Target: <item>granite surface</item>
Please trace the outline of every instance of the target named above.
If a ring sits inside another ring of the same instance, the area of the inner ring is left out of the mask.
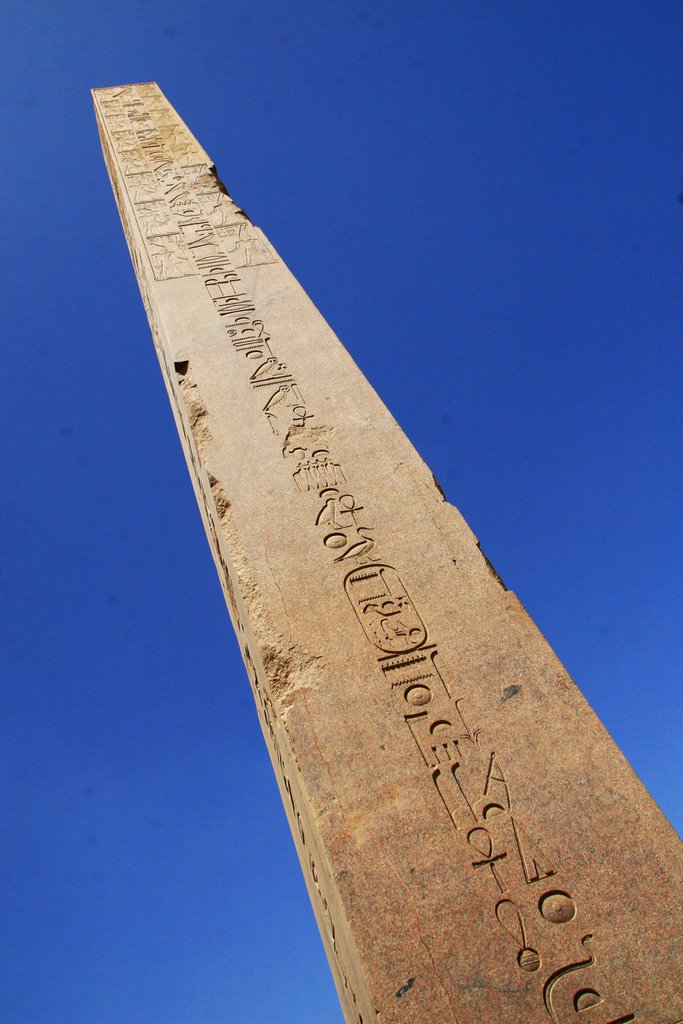
[[[349,1024],[674,1024],[683,1018],[681,971],[681,847],[674,833],[513,593],[504,588],[457,509],[446,502],[432,474],[264,235],[231,199],[208,158],[155,83],[93,90],[102,146],[188,466],[341,1002]]]

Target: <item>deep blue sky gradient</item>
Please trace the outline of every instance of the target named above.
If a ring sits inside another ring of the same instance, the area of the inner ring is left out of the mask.
[[[467,518],[499,573],[520,598],[671,820],[681,828],[681,347],[681,4],[658,2],[292,2],[5,2],[2,24],[4,315],[2,431],[3,818],[3,1024],[340,1024],[341,1017],[183,461],[99,147],[89,88],[155,79],[214,159],[235,200],[262,226]]]

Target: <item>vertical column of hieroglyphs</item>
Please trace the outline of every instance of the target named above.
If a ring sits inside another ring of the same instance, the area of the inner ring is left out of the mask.
[[[472,717],[455,682],[440,670],[439,642],[421,606],[407,590],[402,569],[384,554],[381,524],[373,509],[372,496],[357,486],[353,462],[330,442],[331,431],[307,396],[306,380],[278,351],[278,344],[245,281],[244,268],[268,264],[278,259],[262,235],[224,192],[208,159],[154,85],[95,91],[104,148],[150,319],[216,559],[318,917],[348,1020],[360,1024],[377,1020],[346,924],[328,889],[327,869],[304,801],[300,800],[295,768],[256,651],[250,648],[248,612],[221,513],[220,485],[209,477],[201,457],[201,427],[192,421],[192,394],[168,360],[150,283],[194,276],[200,281],[258,415],[266,419],[288,491],[308,540],[327,560],[341,599],[349,601],[359,635],[373,654],[376,686],[389,696],[432,801],[433,812],[450,831],[453,843],[473,877],[485,879],[485,896],[479,910],[482,929],[501,938],[507,951],[502,970],[525,977],[528,1010],[524,1024],[545,1020],[558,1024],[627,1024],[638,1019],[627,981],[594,980],[601,954],[589,908],[576,898],[576,885],[554,848],[551,857],[541,831],[530,827],[514,796],[523,780],[510,777],[500,742],[489,737]],[[414,977],[390,1006],[381,1006],[381,1022],[417,1022],[407,999]],[[502,1024],[499,1007],[482,984],[479,1022]],[[439,1010],[441,994],[435,992],[432,1024],[459,1020],[458,1005]],[[675,1015],[651,1024],[674,1024]]]

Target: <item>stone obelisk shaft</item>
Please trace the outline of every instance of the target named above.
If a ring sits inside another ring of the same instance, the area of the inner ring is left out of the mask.
[[[318,922],[347,1020],[353,1024],[673,1024],[683,1018],[683,988],[677,976],[682,855],[672,831],[519,603],[497,578],[458,512],[445,501],[432,475],[265,237],[228,196],[206,154],[153,83],[93,91],[103,149],[183,447]]]

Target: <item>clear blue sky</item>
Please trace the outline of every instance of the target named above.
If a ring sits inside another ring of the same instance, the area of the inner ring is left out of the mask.
[[[98,144],[89,88],[155,79],[214,159],[234,197],[264,229],[463,512],[507,585],[515,590],[670,819],[681,828],[681,354],[681,87],[683,7],[665,2],[292,2],[37,2],[5,0],[2,17],[3,201],[2,595],[3,657],[3,1024],[340,1024],[341,1017],[189,482]]]

